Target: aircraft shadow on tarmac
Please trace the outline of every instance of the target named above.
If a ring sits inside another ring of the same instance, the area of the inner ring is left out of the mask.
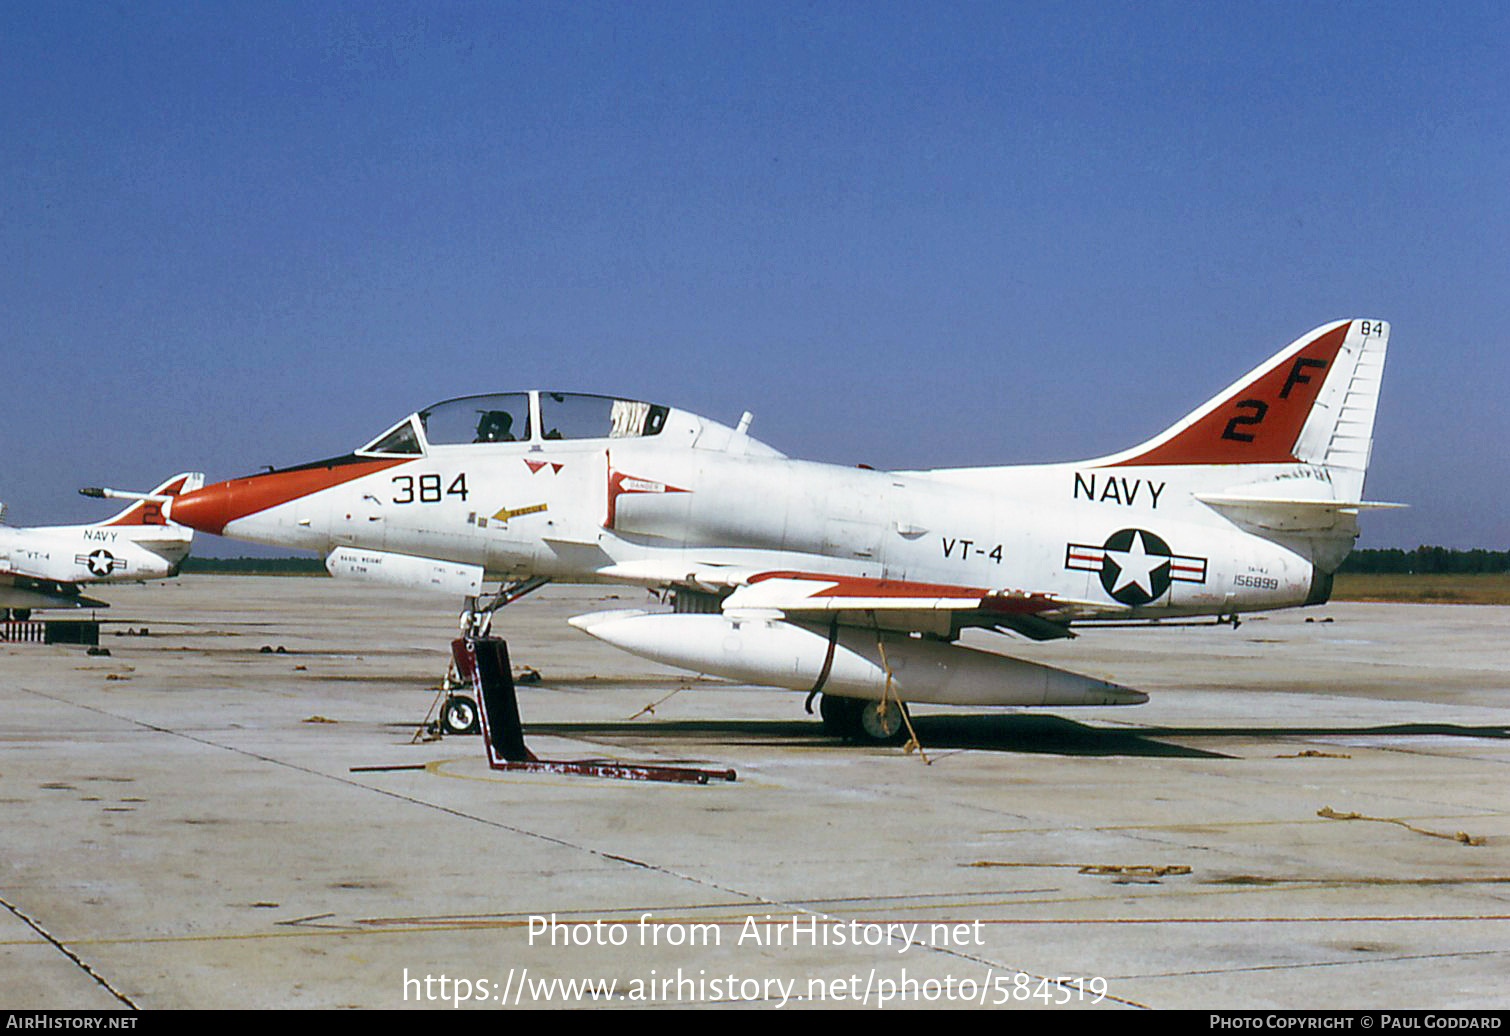
[[[920,742],[929,750],[980,750],[1027,754],[1102,757],[1237,758],[1226,753],[1171,741],[1231,740],[1273,741],[1276,749],[1297,750],[1292,739],[1308,738],[1385,739],[1421,736],[1425,737],[1510,739],[1510,727],[1439,724],[1406,724],[1358,727],[1293,727],[1289,726],[1113,728],[1089,725],[1053,715],[1039,716],[962,714],[914,716],[914,726]],[[648,720],[643,721],[525,724],[525,734],[593,739],[621,737],[727,743],[806,745],[835,740],[819,733],[815,721],[770,720]]]

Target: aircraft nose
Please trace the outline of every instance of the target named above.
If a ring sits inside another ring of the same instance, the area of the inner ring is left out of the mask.
[[[173,498],[165,508],[165,516],[178,523],[200,531],[221,535],[230,523],[295,500],[407,462],[412,458],[370,459],[350,455],[287,469],[223,481]]]
[[[255,505],[248,506],[248,502],[242,499],[246,494],[238,492],[237,484],[251,482],[249,478],[213,484],[173,498],[164,508],[165,516],[176,523],[207,533],[220,535],[227,523],[258,509]]]

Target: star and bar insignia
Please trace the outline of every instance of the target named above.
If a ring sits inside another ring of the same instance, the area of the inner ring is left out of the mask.
[[[124,569],[129,565],[124,559],[118,559],[108,551],[103,549],[98,549],[86,555],[82,554],[75,556],[75,563],[87,566],[92,575],[99,577],[107,577],[117,568]]]
[[[1208,559],[1174,554],[1162,538],[1149,531],[1129,528],[1114,532],[1101,546],[1068,543],[1065,565],[1067,569],[1099,573],[1102,586],[1115,601],[1130,606],[1144,605],[1159,599],[1169,590],[1171,582],[1205,583]]]

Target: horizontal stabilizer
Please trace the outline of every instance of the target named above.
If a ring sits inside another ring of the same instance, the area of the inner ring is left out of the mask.
[[[1332,529],[1342,521],[1352,520],[1360,511],[1402,509],[1409,505],[1397,503],[1248,496],[1244,495],[1196,493],[1195,498],[1234,520],[1276,531],[1314,531]]]

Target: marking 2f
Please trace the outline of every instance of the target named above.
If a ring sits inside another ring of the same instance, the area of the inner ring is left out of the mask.
[[[395,487],[394,504],[427,503],[438,503],[446,496],[457,496],[465,502],[468,495],[465,472],[458,474],[442,493],[442,476],[437,473],[418,475],[396,475],[391,480]]]
[[[1263,399],[1247,398],[1234,404],[1234,409],[1244,412],[1234,415],[1227,423],[1221,435],[1221,439],[1243,443],[1252,443],[1255,439],[1254,431],[1262,424],[1270,409],[1269,403]],[[1301,356],[1294,360],[1278,395],[1279,400],[1287,400],[1297,386],[1311,385],[1329,366],[1329,361]]]
[[[1235,416],[1228,422],[1222,434],[1223,439],[1247,443],[1254,442],[1254,434],[1238,431],[1238,427],[1255,427],[1262,422],[1269,409],[1267,402],[1255,399],[1246,399],[1235,405],[1238,410],[1247,409],[1249,413]]]

